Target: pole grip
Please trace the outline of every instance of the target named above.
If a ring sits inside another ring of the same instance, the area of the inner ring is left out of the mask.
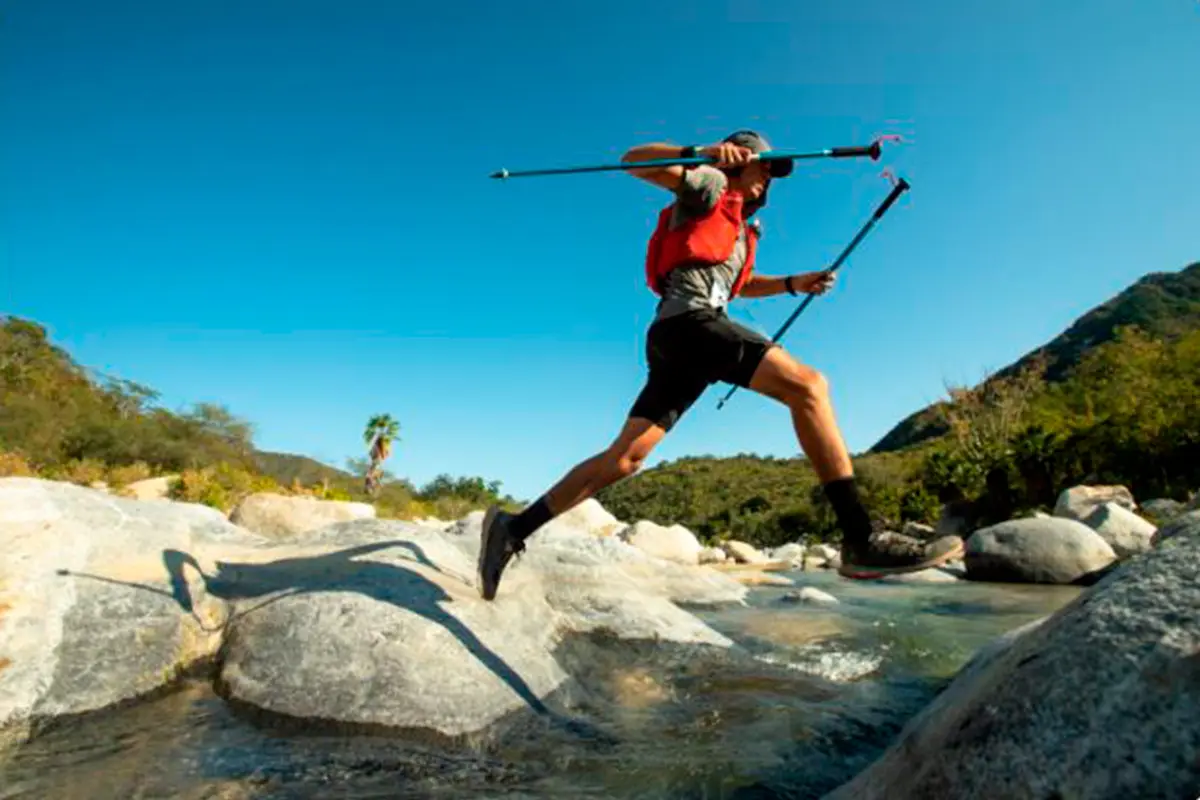
[[[874,217],[877,219],[881,217],[899,197],[905,191],[909,189],[910,185],[904,178],[900,178],[892,191],[876,211]]]
[[[835,147],[830,150],[830,156],[834,158],[858,157],[867,156],[874,160],[878,160],[881,154],[881,144],[877,141],[868,146],[852,147]]]

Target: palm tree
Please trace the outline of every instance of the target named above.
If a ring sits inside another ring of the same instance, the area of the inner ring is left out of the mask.
[[[382,464],[391,454],[391,444],[398,439],[400,427],[398,422],[389,414],[377,414],[370,418],[364,431],[364,441],[368,446],[368,453],[370,464],[365,477],[365,488],[369,496],[375,496],[379,489]]]

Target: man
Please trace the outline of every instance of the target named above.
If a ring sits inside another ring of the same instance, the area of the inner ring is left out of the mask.
[[[791,174],[791,160],[757,160],[754,155],[771,149],[765,139],[753,131],[738,131],[721,142],[698,148],[655,143],[633,148],[622,159],[626,163],[702,155],[716,159],[714,166],[630,168],[631,174],[674,193],[675,201],[662,211],[647,251],[646,281],[661,298],[647,336],[648,377],[618,435],[608,448],[577,465],[535,502],[515,516],[492,506],[485,515],[478,564],[479,591],[486,600],[494,599],[503,570],[535,530],[609,485],[633,475],[650,453],[708,386],[719,381],[747,388],[789,407],[798,442],[819,477],[843,535],[841,573],[848,577],[866,578],[933,567],[962,554],[962,540],[951,536],[929,544],[898,535],[876,536],[856,488],[851,461],[837,425],[824,376],[794,359],[782,347],[729,319],[725,309],[731,298],[826,292],[834,281],[831,272],[808,272],[779,278],[753,273],[758,234],[749,219],[766,204],[770,181]]]

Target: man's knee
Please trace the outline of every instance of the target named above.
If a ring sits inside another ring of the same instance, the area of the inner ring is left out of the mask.
[[[614,480],[622,480],[633,476],[640,470],[645,460],[645,456],[638,453],[624,453],[619,455],[612,461],[611,468],[611,475]]]
[[[802,364],[796,364],[788,372],[786,383],[786,399],[789,405],[809,405],[813,403],[827,401],[829,396],[829,383],[825,375],[817,370]]]
[[[623,450],[615,449],[607,452],[603,460],[603,471],[606,482],[613,482],[625,479],[633,476],[641,469],[648,454],[635,450]]]

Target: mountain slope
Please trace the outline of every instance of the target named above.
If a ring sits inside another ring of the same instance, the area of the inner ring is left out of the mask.
[[[345,487],[361,485],[362,480],[347,472],[328,465],[306,456],[286,453],[255,450],[252,454],[252,458],[258,470],[285,486],[290,485],[294,480],[303,485],[314,485],[326,480],[332,486]]]
[[[1085,313],[1061,334],[996,373],[999,378],[1012,375],[1041,355],[1047,359],[1046,379],[1051,382],[1061,382],[1089,349],[1113,339],[1117,328],[1134,324],[1155,337],[1170,337],[1200,328],[1200,261],[1178,272],[1148,274],[1111,299]],[[875,453],[896,451],[941,435],[945,430],[937,418],[936,405],[917,411],[900,422],[867,452]]]

